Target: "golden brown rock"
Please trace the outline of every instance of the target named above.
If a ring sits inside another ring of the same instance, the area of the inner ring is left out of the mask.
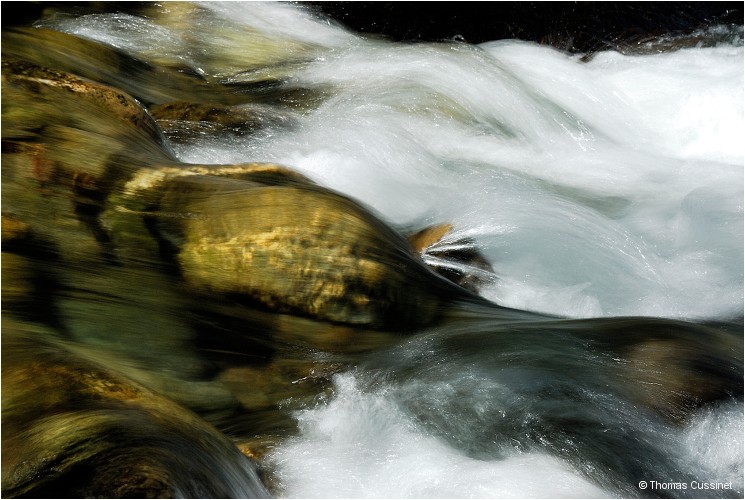
[[[453,229],[452,224],[447,223],[428,227],[409,236],[408,238],[413,247],[414,251],[418,253],[422,253],[439,241]]]
[[[85,226],[108,259],[114,261],[127,241],[136,251],[154,230],[162,245],[171,245],[182,275],[193,291],[240,295],[269,310],[306,316],[323,320],[385,329],[429,324],[437,315],[440,297],[454,291],[428,271],[405,240],[360,204],[315,185],[301,175],[276,165],[218,166],[212,167],[179,165],[159,146],[157,128],[136,101],[117,90],[59,71],[12,59],[8,64],[3,93],[15,101],[3,114],[14,126],[7,138],[32,151],[31,141],[40,146],[30,154],[32,167],[31,180],[57,190],[59,196],[71,198],[75,218]],[[7,191],[13,196],[29,197],[13,184]],[[41,39],[55,40],[57,35],[41,33]],[[17,52],[30,53],[17,48],[18,40],[10,37]]]
[[[260,185],[244,180],[194,176],[175,179],[160,190],[161,200],[157,215],[162,236],[177,243],[177,259],[184,278],[192,288],[215,293],[243,295],[274,311],[304,315],[323,320],[382,328],[429,323],[437,313],[439,279],[429,272],[412,252],[407,241],[355,202],[325,189],[311,185]]]
[[[127,94],[135,96],[145,104],[160,103],[181,99],[193,92],[202,82],[201,78],[161,66],[154,66],[124,53],[112,47],[74,35],[44,28],[15,28],[2,31],[3,58],[11,57],[23,60],[42,67],[51,68],[120,89]],[[210,94],[210,98],[215,97],[209,88],[202,88],[202,95]]]
[[[221,433],[192,413],[143,387],[95,363],[79,357],[54,342],[44,341],[45,332],[3,319],[2,369],[3,388],[2,399],[2,493],[4,497],[97,497],[120,498],[135,497],[162,498],[185,497],[265,497],[266,493],[251,462]]]
[[[431,226],[409,236],[409,240],[416,252],[423,256],[425,262],[432,270],[461,287],[474,293],[479,293],[484,285],[497,280],[490,262],[481,253],[477,247],[476,243],[471,237],[448,238],[453,229],[452,224],[440,224]]]

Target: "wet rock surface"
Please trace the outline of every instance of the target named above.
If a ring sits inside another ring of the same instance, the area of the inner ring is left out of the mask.
[[[196,497],[204,498],[263,497],[268,496],[258,477],[255,467],[229,439],[196,415],[182,407],[109,369],[80,357],[59,346],[36,327],[4,320],[2,355],[3,403],[3,435],[2,493],[4,497],[78,497],[153,498]]]

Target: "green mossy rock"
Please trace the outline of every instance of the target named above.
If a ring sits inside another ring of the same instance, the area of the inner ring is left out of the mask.
[[[258,477],[255,467],[226,436],[191,412],[99,364],[80,357],[53,342],[44,341],[44,333],[18,323],[3,320],[2,369],[3,388],[2,403],[2,497],[121,498],[173,498],[177,497],[210,498],[260,497],[268,496]]]

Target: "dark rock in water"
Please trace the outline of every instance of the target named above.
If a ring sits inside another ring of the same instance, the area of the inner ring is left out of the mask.
[[[43,339],[43,332],[4,320],[2,354],[3,401],[2,412],[2,497],[155,498],[262,498],[268,495],[258,477],[255,466],[236,446],[214,428],[187,410],[114,372]]]
[[[178,102],[168,103],[151,108],[150,112],[165,132],[172,136],[175,130],[179,129],[179,124],[185,123],[194,125],[199,124],[208,129],[213,128],[212,132],[232,131],[242,134],[252,132],[260,127],[260,122],[252,112],[236,107],[221,106],[212,104],[184,102]]]
[[[174,142],[188,142],[205,135],[231,133],[239,136],[254,133],[268,126],[277,127],[287,126],[291,121],[287,118],[279,115],[279,111],[268,112],[251,105],[238,105],[232,106],[193,102],[179,101],[151,107],[149,111],[168,138]]]
[[[620,387],[635,402],[654,411],[666,419],[681,424],[687,422],[701,407],[729,400],[741,400],[743,395],[743,351],[742,324],[704,324],[664,319],[642,318],[613,318],[570,321],[561,329],[572,330],[577,337],[589,340],[592,349],[608,354],[615,354],[618,362],[612,365]]]
[[[529,453],[539,450],[562,458],[619,498],[638,498],[637,482],[651,471],[681,481],[698,480],[702,471],[698,463],[692,470],[680,463],[690,459],[680,453],[691,427],[709,412],[730,408],[741,420],[743,399],[742,324],[701,324],[663,319],[635,317],[576,320],[549,320],[508,324],[486,318],[440,325],[392,348],[367,357],[360,370],[372,376],[367,387],[375,388],[382,378],[392,390],[385,394],[430,433],[477,460],[491,460],[503,456],[514,456],[515,450]],[[717,430],[734,446],[740,446],[742,427],[736,426]],[[720,497],[740,498],[741,491],[733,490]],[[695,441],[702,447],[702,456],[710,451],[702,441]],[[738,478],[737,468],[732,468],[732,478]]]

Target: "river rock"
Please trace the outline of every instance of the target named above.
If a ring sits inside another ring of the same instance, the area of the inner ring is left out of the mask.
[[[310,182],[286,169],[244,171],[234,168],[216,168],[205,174],[176,162],[163,147],[158,128],[138,103],[121,91],[25,61],[12,60],[4,74],[3,97],[12,99],[15,105],[3,110],[3,118],[15,124],[4,139],[18,144],[17,150],[28,151],[30,180],[58,189],[61,202],[72,197],[74,217],[87,228],[107,260],[116,261],[122,250],[116,233],[131,235],[129,248],[150,247],[142,239],[158,239],[161,251],[169,245],[185,282],[192,289],[209,294],[238,295],[274,312],[296,314],[326,321],[386,329],[409,328],[430,323],[437,316],[442,298],[464,295],[428,270],[405,239],[359,203]],[[132,188],[159,174],[164,179],[127,198],[120,214],[110,198],[123,189],[125,199]],[[39,57],[39,50],[19,49],[17,39],[11,38],[14,51]],[[39,196],[35,196],[25,211],[38,212]],[[56,40],[57,36],[40,32],[40,39]],[[11,195],[28,199],[20,189]],[[103,222],[109,213],[113,222]],[[158,162],[165,168],[153,168]]]
[[[456,284],[474,293],[479,293],[484,286],[495,281],[496,277],[489,261],[482,255],[473,239],[468,237],[453,238],[448,236],[453,230],[452,224],[439,224],[428,227],[413,234],[408,237],[415,251],[423,257],[426,264],[436,272]]]
[[[268,126],[275,127],[285,127],[293,121],[286,113],[282,113],[279,109],[257,105],[239,105],[231,106],[193,102],[179,101],[152,107],[148,109],[158,124],[171,141],[188,143],[205,135],[216,134],[225,134],[244,135],[254,133]]]
[[[603,318],[555,322],[556,327],[567,330],[612,362],[607,365],[613,373],[615,388],[646,411],[651,411],[669,421],[681,425],[686,424],[703,407],[743,398],[743,350],[742,323],[697,323],[667,319],[631,318]]]
[[[55,342],[43,341],[44,332],[3,320],[2,368],[3,386],[2,419],[3,458],[2,463],[2,493],[4,497],[37,497],[172,498],[177,497],[210,498],[262,498],[268,495],[258,477],[254,464],[227,438],[191,412],[108,369],[78,356]]]
[[[159,234],[173,245],[176,259],[185,281],[191,288],[217,294],[239,294],[273,311],[307,316],[327,321],[384,328],[394,328],[431,322],[437,312],[437,292],[445,283],[427,270],[411,249],[407,241],[359,204],[329,190],[310,184],[272,185],[241,179],[206,176],[180,176],[158,187],[159,207],[152,211]]]
[[[175,161],[160,129],[141,104],[123,91],[62,71],[45,67],[7,55],[3,44],[2,98],[3,182],[3,210],[20,214],[26,223],[43,229],[45,236],[63,252],[115,259],[109,230],[101,222],[100,215],[105,209],[109,194],[141,167],[156,162]]]
[[[34,28],[16,28],[3,30],[2,39],[3,58],[14,57],[42,67],[51,68],[114,87],[134,97],[145,105],[152,105],[182,99],[190,99],[195,89],[199,89],[203,98],[220,102],[222,98],[232,103],[245,102],[245,98],[237,98],[227,93],[214,92],[214,87],[207,86],[200,75],[150,63],[113,47],[75,35],[41,27]]]

